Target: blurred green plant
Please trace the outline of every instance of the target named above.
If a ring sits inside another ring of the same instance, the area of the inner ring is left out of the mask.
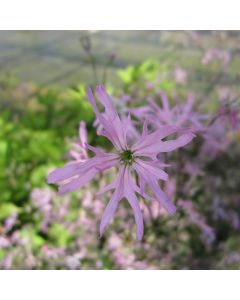
[[[164,64],[152,59],[149,59],[139,64],[131,65],[118,71],[118,75],[123,84],[125,92],[136,89],[136,85],[140,85],[145,86],[147,82],[154,84],[154,87],[165,90],[167,93],[173,90],[175,86],[175,82],[170,79],[169,72],[169,67]]]

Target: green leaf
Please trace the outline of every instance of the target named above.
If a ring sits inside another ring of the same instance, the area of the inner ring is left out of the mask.
[[[40,247],[45,244],[45,240],[39,235],[35,232],[33,228],[25,228],[21,230],[20,235],[20,236],[24,238],[25,236],[28,239],[32,247],[36,250]]]
[[[59,246],[67,246],[72,239],[72,235],[64,226],[64,225],[58,223],[54,223],[49,229],[49,234],[50,238],[54,243],[55,244]]]
[[[11,215],[11,214],[15,213],[19,213],[20,209],[20,208],[11,203],[2,203],[4,204],[0,204],[0,221],[4,220],[5,219]]]

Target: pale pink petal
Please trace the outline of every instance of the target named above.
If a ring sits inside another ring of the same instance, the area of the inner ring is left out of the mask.
[[[163,91],[161,91],[160,94],[161,99],[164,111],[167,112],[169,112],[170,111],[169,106],[169,104],[167,96],[165,92]]]
[[[140,159],[136,159],[136,163],[139,164],[146,173],[150,173],[155,176],[156,179],[160,179],[166,181],[168,180],[168,174],[164,171],[160,169],[154,165],[154,162],[148,161],[144,161]]]
[[[86,146],[88,142],[87,137],[86,123],[82,121],[81,120],[79,127],[79,136],[81,144],[84,150],[85,148],[86,150]]]
[[[118,190],[116,190],[112,196],[105,209],[103,215],[101,219],[100,226],[100,236],[102,236],[106,229],[109,223],[113,217],[115,213],[118,206],[118,204],[121,199],[120,200],[120,195]]]
[[[91,104],[92,104],[93,108],[100,123],[103,128],[101,131],[101,135],[106,136],[113,144],[118,150],[125,149],[127,148],[126,133],[126,129],[124,126],[112,104],[109,107],[109,101],[113,102],[112,101],[109,95],[105,91],[102,86],[97,86],[97,95],[100,102],[104,105],[105,109],[105,113],[100,113],[97,107],[95,99],[93,94],[89,86],[87,89],[87,95]]]
[[[92,168],[91,169],[87,171],[84,175],[84,176],[79,177],[76,179],[71,180],[69,183],[64,184],[59,187],[59,194],[62,195],[71,192],[75,191],[78,189],[79,189],[92,179],[98,172],[96,169]]]
[[[80,163],[70,164],[69,164],[63,167],[64,168],[59,168],[50,173],[47,178],[48,183],[56,183],[65,180],[78,174],[83,167],[84,169],[84,162],[78,162]]]
[[[115,182],[116,182],[115,186],[115,190],[103,214],[100,225],[100,236],[102,236],[105,230],[116,211],[119,202],[123,196],[124,186],[124,175],[125,169],[123,168],[121,168],[119,172],[118,176]]]
[[[128,168],[125,169],[124,178],[124,195],[127,199],[129,203],[133,210],[137,229],[136,231],[137,239],[140,240],[142,239],[143,233],[143,227],[144,229],[142,213],[137,199],[133,189],[135,184],[133,182],[132,177],[131,179],[130,169]]]
[[[145,139],[145,138],[148,134],[148,121],[146,118],[143,125],[142,135],[141,138]]]
[[[80,161],[80,160],[82,161],[84,160],[80,158],[82,157],[79,156],[81,156],[81,152],[73,151],[75,150],[70,150],[69,154],[70,154],[71,157],[77,161],[77,160]]]
[[[88,99],[92,106],[97,117],[101,116],[100,115],[100,113],[97,107],[96,102],[94,96],[90,87],[87,87],[86,92]]]
[[[96,88],[96,94],[99,100],[104,107],[106,113],[110,119],[113,119],[118,115],[116,110],[113,104],[113,102],[111,98],[107,93],[102,85],[98,85]]]
[[[64,168],[59,168],[50,173],[47,178],[49,184],[50,183],[58,183],[65,180],[71,179],[71,177],[75,176],[79,176],[83,177],[86,176],[87,172],[92,169],[94,169],[96,174],[100,170],[104,170],[110,168],[116,164],[118,160],[118,155],[114,154],[103,153],[102,156],[96,156],[83,162],[68,164],[63,167]]]
[[[179,131],[179,128],[175,126],[163,126],[154,132],[146,136],[142,137],[133,145],[132,150],[137,153],[140,153],[141,149],[143,149],[147,147],[152,145],[153,143],[157,143],[162,141],[160,140],[166,137]]]
[[[152,157],[159,153],[164,152],[169,152],[177,149],[184,146],[190,142],[192,141],[192,139],[196,136],[192,133],[186,133],[177,138],[177,139],[164,142],[162,141],[156,142],[158,141],[153,142],[152,144],[145,147],[137,148],[137,149],[134,153],[136,154],[134,155],[147,156]]]
[[[105,154],[105,153],[102,149],[95,147],[92,146],[88,144],[86,144],[87,148],[88,149],[93,152],[98,156],[101,156]]]
[[[183,124],[184,124],[188,121],[189,121],[191,111],[193,106],[194,100],[194,98],[190,95],[187,100],[185,104],[182,108],[182,110],[179,115],[177,122],[177,125],[180,126]]]
[[[175,205],[171,202],[165,194],[160,188],[158,184],[156,176],[152,175],[151,173],[147,173],[145,169],[141,168],[143,167],[138,164],[135,164],[134,168],[136,170],[140,180],[147,184],[148,184],[152,191],[155,195],[157,199],[166,210],[171,214],[175,213],[176,209]]]
[[[148,106],[140,106],[142,107],[131,108],[130,107],[129,112],[134,116],[141,120],[142,120],[148,117],[149,116],[151,116],[151,112],[152,112],[150,107]]]
[[[106,159],[103,160],[102,158],[102,162],[97,164],[96,164],[94,168],[98,170],[99,171],[103,171],[110,168],[114,166],[118,163],[119,160],[118,157],[115,157]]]
[[[137,199],[134,193],[128,192],[126,193],[126,197],[133,210],[137,229],[136,231],[136,235],[138,240],[141,240],[143,236],[144,225],[143,224],[143,218],[141,210]]]
[[[149,184],[156,196],[161,205],[166,209],[169,214],[174,214],[176,211],[176,207],[163,191],[161,189],[156,181],[154,181]]]

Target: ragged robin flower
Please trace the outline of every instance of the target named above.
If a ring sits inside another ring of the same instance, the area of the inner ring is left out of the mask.
[[[100,112],[97,106],[92,90],[87,87],[87,95],[96,115],[97,120],[101,124],[102,128],[100,135],[104,136],[111,141],[115,149],[114,153],[106,153],[101,149],[88,145],[87,148],[95,153],[95,157],[71,164],[67,164],[62,168],[58,168],[48,175],[48,182],[51,183],[59,184],[59,193],[63,194],[78,190],[87,183],[98,173],[116,166],[118,171],[117,176],[113,182],[102,189],[101,193],[113,191],[103,214],[100,225],[100,235],[101,237],[116,211],[120,201],[125,198],[129,203],[133,211],[137,229],[136,231],[137,239],[141,241],[143,234],[143,219],[137,195],[151,201],[157,200],[161,206],[163,206],[169,214],[174,214],[176,210],[175,206],[161,189],[158,182],[160,180],[168,181],[168,174],[162,169],[165,165],[157,159],[159,153],[164,152],[169,152],[184,146],[193,139],[195,135],[188,131],[180,129],[176,126],[163,126],[155,131],[150,133],[148,131],[147,121],[144,122],[142,133],[134,142],[130,144],[128,136],[132,126],[130,116],[121,120],[114,106],[111,98],[106,92],[103,86],[99,85],[96,89],[96,95],[104,108],[104,112]],[[177,138],[170,140],[162,140],[174,134]],[[148,191],[145,190],[148,186]]]

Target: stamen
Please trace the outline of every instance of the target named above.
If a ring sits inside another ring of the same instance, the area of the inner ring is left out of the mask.
[[[124,164],[128,164],[128,165],[132,164],[134,160],[134,156],[132,151],[127,149],[128,150],[125,150],[119,154],[120,160],[121,163]]]

